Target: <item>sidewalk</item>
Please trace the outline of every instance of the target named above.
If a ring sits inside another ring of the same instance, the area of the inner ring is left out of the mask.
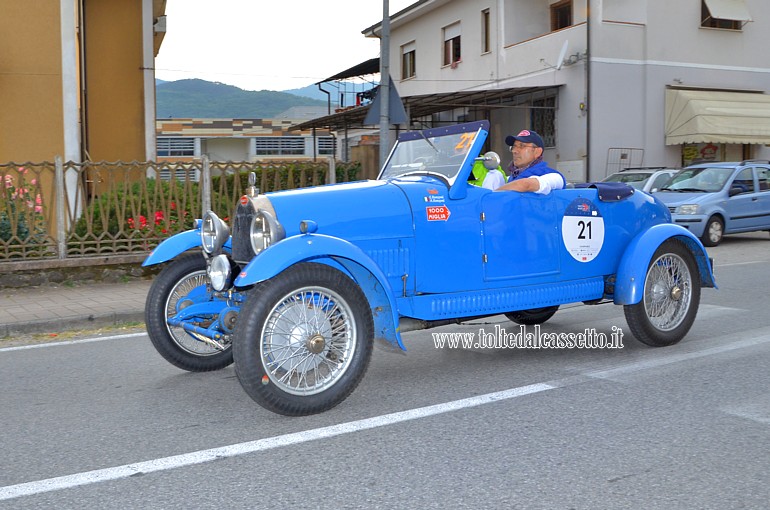
[[[126,322],[144,322],[144,309],[146,297],[152,282],[151,280],[135,280],[125,283],[90,283],[71,287],[63,286],[47,286],[23,288],[0,288],[0,338],[22,333],[53,333],[67,330],[82,329],[94,329]]]

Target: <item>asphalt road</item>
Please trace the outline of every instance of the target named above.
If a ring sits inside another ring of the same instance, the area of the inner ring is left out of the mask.
[[[242,390],[231,367],[215,373],[193,374],[178,370],[159,357],[143,334],[0,350],[0,508],[164,508],[375,508],[678,509],[768,508],[770,497],[770,317],[768,305],[770,238],[766,232],[732,237],[708,251],[715,258],[718,290],[704,289],[696,325],[677,346],[655,349],[641,345],[626,331],[621,350],[435,349],[431,333],[491,331],[515,326],[502,316],[475,323],[406,334],[407,356],[376,351],[364,381],[346,402],[324,414],[302,418],[284,418],[257,407]],[[614,328],[627,329],[621,306],[580,306],[560,310],[542,329],[547,332],[581,332],[589,328],[610,336]]]

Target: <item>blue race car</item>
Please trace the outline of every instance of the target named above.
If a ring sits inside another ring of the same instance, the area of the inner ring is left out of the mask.
[[[189,371],[217,370],[233,362],[242,387],[261,406],[284,415],[305,415],[329,410],[353,391],[367,370],[374,341],[404,351],[403,332],[503,313],[516,323],[531,325],[546,322],[562,304],[612,302],[622,306],[634,338],[653,347],[679,342],[694,323],[702,287],[715,287],[711,263],[700,241],[686,229],[672,223],[668,209],[651,196],[623,185],[596,184],[542,194],[487,190],[467,183],[475,163],[495,169],[501,161],[496,153],[481,154],[490,127],[486,121],[401,133],[378,179],[258,195],[253,185],[241,199],[231,229],[211,211],[206,213],[195,229],[164,240],[146,259],[144,266],[169,262],[155,280],[147,298],[146,319],[148,334],[159,353],[173,365]]]

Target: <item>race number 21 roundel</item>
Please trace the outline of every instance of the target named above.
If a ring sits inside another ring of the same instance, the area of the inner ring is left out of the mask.
[[[584,198],[577,198],[567,206],[562,222],[562,239],[567,250],[577,262],[589,262],[595,258],[601,250],[605,235],[604,221],[594,203]]]

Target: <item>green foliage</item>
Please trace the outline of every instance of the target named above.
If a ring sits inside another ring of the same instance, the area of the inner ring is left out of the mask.
[[[196,217],[201,217],[200,183],[147,179],[139,182],[118,184],[110,191],[92,199],[75,225],[73,233],[78,240],[102,238],[106,234],[113,239],[122,238],[160,239],[191,228]],[[264,192],[326,184],[328,163],[287,161],[278,163],[259,163],[253,166],[257,177],[257,187]],[[231,219],[240,197],[248,186],[248,172],[241,171],[213,177],[211,203],[213,211],[227,222]],[[361,170],[360,163],[336,163],[336,182],[346,182],[357,180]]]

